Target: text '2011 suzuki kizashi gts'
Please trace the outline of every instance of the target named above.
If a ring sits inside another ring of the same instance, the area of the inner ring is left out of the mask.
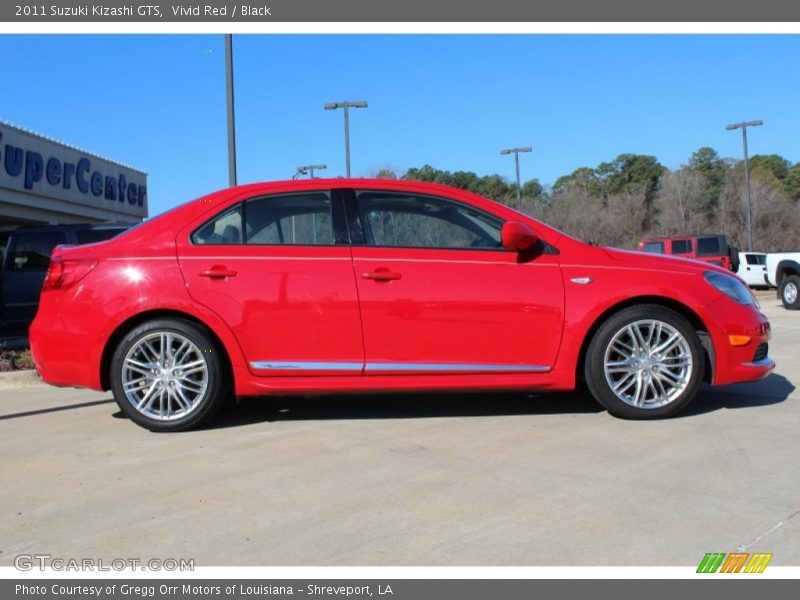
[[[455,390],[572,390],[583,379],[595,399],[613,415],[634,420],[672,416],[689,404],[703,382],[718,385],[762,379],[775,367],[768,355],[769,324],[745,283],[727,271],[705,263],[588,245],[494,201],[457,189],[419,182],[357,179],[313,180],[246,185],[217,192],[164,213],[106,242],[78,247],[58,247],[54,252],[29,337],[39,375],[50,384],[112,391],[122,411],[135,422],[154,431],[183,430],[206,420],[230,396]]]

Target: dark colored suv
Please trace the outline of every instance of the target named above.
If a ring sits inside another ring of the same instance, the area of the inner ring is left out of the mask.
[[[125,223],[109,223],[105,224],[79,224],[36,226],[24,226],[12,231],[0,234],[0,248],[3,254],[0,263],[0,337],[26,336],[28,327],[36,314],[40,293],[53,248],[57,245],[79,245],[103,241],[109,239],[130,228],[133,224]]]

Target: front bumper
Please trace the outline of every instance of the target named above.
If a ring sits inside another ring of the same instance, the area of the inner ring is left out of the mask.
[[[775,362],[768,354],[768,343],[771,338],[771,329],[769,321],[756,307],[740,305],[726,298],[720,298],[709,306],[714,318],[715,327],[710,331],[714,345],[715,361],[713,384],[718,385],[757,381],[769,375],[775,369]],[[731,344],[731,336],[739,338],[745,336],[750,339],[747,343],[739,345]]]

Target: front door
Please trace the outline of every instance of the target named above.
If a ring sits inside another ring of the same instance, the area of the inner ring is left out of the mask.
[[[363,368],[363,350],[357,293],[347,236],[337,238],[334,223],[344,219],[339,192],[311,191],[252,198],[239,203],[219,214],[178,243],[179,262],[192,297],[215,312],[227,322],[238,339],[251,370],[260,376],[313,375],[361,375]]]
[[[451,199],[397,192],[362,190],[348,202],[350,226],[363,229],[363,246],[353,245],[354,266],[361,305],[367,375],[468,373],[473,374],[546,372],[553,367],[560,343],[563,321],[564,292],[560,269],[553,256],[541,250],[527,255],[505,250],[499,241],[503,219]]]

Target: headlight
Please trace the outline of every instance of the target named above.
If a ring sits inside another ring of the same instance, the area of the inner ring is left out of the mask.
[[[734,301],[743,305],[758,305],[754,296],[753,296],[748,287],[735,277],[711,271],[704,272],[704,279],[711,285]]]

